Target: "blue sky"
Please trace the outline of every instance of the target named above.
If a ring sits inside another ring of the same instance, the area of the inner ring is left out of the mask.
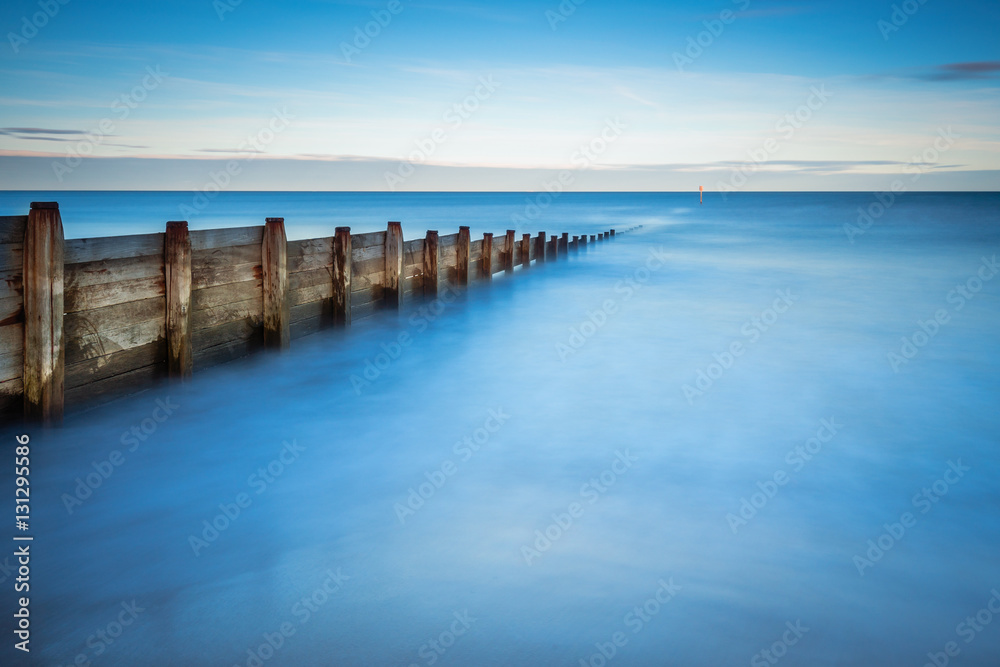
[[[562,171],[571,171],[563,187],[586,190],[684,190],[689,188],[767,190],[886,189],[899,174],[920,174],[912,189],[996,189],[1000,183],[1000,94],[999,4],[995,2],[730,0],[715,2],[407,2],[266,2],[262,0],[206,0],[166,2],[8,1],[0,12],[0,171],[5,189],[201,189],[214,180],[234,189],[349,190],[538,190]]]

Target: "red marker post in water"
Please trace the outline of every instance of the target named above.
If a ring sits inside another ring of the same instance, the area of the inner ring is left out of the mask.
[[[700,198],[700,204],[703,204],[703,194],[704,188],[703,186],[699,186]]]

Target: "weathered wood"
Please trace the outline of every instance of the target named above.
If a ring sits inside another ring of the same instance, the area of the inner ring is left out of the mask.
[[[259,291],[255,296],[245,301],[225,304],[205,309],[193,311],[191,318],[191,331],[197,331],[239,320],[247,320],[257,325],[262,324],[263,318],[263,295]]]
[[[17,216],[0,216],[0,244],[23,243],[27,223],[29,216],[23,215]]]
[[[113,351],[101,356],[90,357],[75,363],[66,362],[66,391],[135,370],[155,365],[164,365],[166,358],[166,339],[158,339],[150,343],[124,350]]]
[[[375,246],[370,246],[363,248],[353,248],[352,253],[352,260],[356,263],[372,260],[383,260],[385,256],[384,240],[381,245]],[[384,232],[381,237],[384,239]]]
[[[84,239],[73,239],[65,241],[65,264],[73,264],[147,256],[162,256],[164,251],[164,233],[154,233],[153,234],[133,235]]]
[[[403,235],[400,222],[389,222],[385,239],[385,275],[384,292],[387,308],[398,309],[402,306],[403,289],[401,283],[403,272]]]
[[[558,252],[564,254],[568,254],[568,249],[569,233],[563,232],[558,242]]]
[[[531,250],[531,237],[529,233],[523,233],[521,243],[521,264],[523,268],[527,268],[530,266]]]
[[[453,233],[455,234],[444,235],[439,237],[439,249],[443,251],[454,246],[458,243],[459,233]]]
[[[262,299],[263,287],[262,278],[246,281],[222,285],[203,289],[192,289],[192,311],[196,312],[200,310],[212,308],[229,304],[243,302],[255,298]],[[262,318],[262,309],[259,314]]]
[[[374,246],[379,247],[383,247],[385,243],[385,236],[386,232],[382,231],[358,234],[352,236],[352,246],[355,250],[362,249]]]
[[[584,248],[587,244],[587,238],[588,238],[586,234],[580,236],[580,245],[584,246]]]
[[[484,233],[484,237],[482,241],[482,254],[480,262],[480,275],[484,280],[491,281],[493,270],[493,233]]]
[[[467,226],[460,226],[458,241],[456,245],[456,282],[460,285],[467,285],[469,281],[470,240],[470,228]]]
[[[105,401],[139,391],[148,387],[164,376],[162,364],[156,364],[129,371],[99,380],[78,386],[66,392],[67,403],[71,406],[90,404],[99,401]]]
[[[545,256],[546,236],[546,232],[539,232],[539,233],[535,240],[534,257],[537,263],[544,263],[546,258]]]
[[[317,287],[323,288],[316,293],[323,293],[323,295],[316,298],[329,298],[333,295],[332,267],[328,267],[315,270],[292,273],[288,275],[288,292],[290,293],[294,291]]]
[[[546,261],[557,261],[559,237],[553,233],[547,245],[547,252]]]
[[[261,249],[263,280],[263,334],[265,347],[283,350],[290,348],[289,315],[287,296],[288,279],[287,270],[287,241],[284,226],[284,218],[266,218]]]
[[[302,271],[310,271],[323,268],[329,269],[333,262],[333,237],[293,241],[287,241],[287,263],[289,275]]]
[[[156,255],[104,260],[66,265],[64,278],[66,292],[94,285],[101,285],[135,280],[163,278],[163,254],[162,249]]]
[[[192,332],[192,349],[196,353],[218,345],[230,345],[254,339],[258,339],[263,344],[263,329],[256,321],[249,319],[241,319]]]
[[[516,245],[515,236],[515,230],[506,230],[504,248],[504,264],[503,268],[506,274],[513,273],[515,262],[515,249]]]
[[[610,229],[610,236],[613,237],[615,236],[615,229]]]
[[[424,258],[423,271],[424,275],[423,286],[423,292],[426,297],[436,298],[438,293],[439,271],[439,240],[438,231],[434,230],[429,230],[426,234],[424,248]]]
[[[173,221],[167,223],[164,244],[164,265],[166,308],[167,373],[170,378],[185,379],[192,375],[193,362],[191,331],[192,267],[192,247],[191,238],[186,221]]]
[[[23,265],[23,242],[16,244],[0,244],[0,270],[4,271],[17,270],[21,269]]]
[[[610,232],[606,231],[605,231],[603,236],[606,239],[610,238]]]
[[[262,242],[264,229],[262,226],[249,226],[251,227],[229,228],[194,231],[190,232],[190,238],[192,251],[197,251],[234,246],[240,246],[251,245],[259,247]]]
[[[216,345],[195,350],[194,354],[196,367],[201,370],[249,356],[264,348],[261,332],[258,328],[250,337],[243,339],[236,339]]]
[[[333,297],[332,304],[334,325],[342,327],[350,326],[352,318],[352,238],[349,227],[337,227],[333,243]]]
[[[24,368],[23,377],[25,419],[47,423],[55,423],[62,420],[64,408],[64,386],[65,354],[63,320],[64,314],[64,243],[62,222],[57,203],[32,202],[24,242]]]
[[[573,251],[577,251],[579,248],[579,236],[574,234],[570,242],[570,249]]]
[[[75,312],[95,309],[131,301],[165,296],[166,290],[165,276],[158,276],[111,283],[107,283],[66,290],[65,297],[65,312]]]

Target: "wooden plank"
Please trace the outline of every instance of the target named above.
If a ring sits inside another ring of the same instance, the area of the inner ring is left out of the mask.
[[[458,242],[459,234],[455,233],[456,234],[444,235],[439,237],[439,250],[443,251],[444,249],[449,248],[456,246]]]
[[[377,290],[381,295],[384,282],[384,270],[372,272],[361,275],[357,274],[352,275],[352,294],[354,299],[360,293],[368,293]]]
[[[20,270],[23,265],[23,244],[0,244],[0,271],[5,271]]]
[[[335,231],[333,255],[333,284],[334,288],[332,301],[333,319],[336,326],[346,327],[351,325],[352,316],[352,239],[349,227],[337,227]]]
[[[152,387],[156,382],[164,377],[165,373],[162,363],[129,371],[76,387],[66,393],[66,399],[71,408],[76,409],[101,403]]]
[[[240,302],[234,302],[199,310],[193,311],[191,318],[191,327],[193,331],[209,328],[243,319],[252,321],[256,324],[261,323],[263,318],[263,295],[259,293],[250,299]]]
[[[379,301],[370,302],[356,305],[352,307],[352,320],[357,321],[372,316],[384,308],[384,302],[377,300]]]
[[[23,350],[11,350],[0,355],[0,382],[4,382],[13,379],[22,377],[23,373]]]
[[[293,341],[303,337],[317,333],[328,327],[318,318],[307,318],[296,321],[293,320],[290,324],[290,334]]]
[[[288,273],[292,274],[301,271],[310,271],[323,268],[331,269],[333,261],[333,237],[313,239],[288,242],[287,251]]]
[[[426,233],[424,249],[424,257],[423,272],[426,277],[423,281],[423,289],[424,295],[433,298],[437,296],[439,279],[439,241],[438,232],[433,230]]]
[[[384,247],[386,231],[375,232],[352,235],[352,248],[356,250],[372,247]]]
[[[165,295],[165,276],[163,276],[90,286],[68,290],[65,295],[65,308],[67,313],[95,309],[126,302],[151,298]]]
[[[106,329],[87,333],[67,341],[66,348],[66,363],[76,363],[86,359],[103,356],[118,351],[127,350],[154,342],[161,339],[166,339],[167,334],[165,321],[161,319],[136,323],[114,329]]]
[[[148,234],[78,239],[70,239],[65,242],[65,264],[76,264],[134,257],[151,256],[162,256],[164,249],[164,233],[159,233]]]
[[[403,235],[400,222],[390,221],[387,229],[385,245],[385,266],[384,293],[387,307],[398,310],[402,304],[402,296],[401,281],[403,273]]]
[[[456,245],[456,280],[459,285],[467,285],[469,281],[470,243],[470,234],[468,226],[460,226],[458,243]]]
[[[79,289],[93,285],[107,284],[137,279],[159,277],[163,275],[164,269],[163,263],[164,259],[162,254],[154,256],[142,256],[72,264],[68,264],[65,268],[65,284],[66,290]]]
[[[260,244],[222,247],[192,251],[192,265],[195,270],[216,270],[233,265],[258,265],[262,263],[262,248]]]
[[[262,297],[262,278],[246,281],[227,284],[209,288],[192,290],[192,309],[195,313],[200,310],[222,306],[232,303],[244,302],[250,299]]]
[[[254,280],[263,280],[263,271],[262,266],[259,262],[255,264],[228,265],[217,268],[212,268],[195,265],[192,266],[192,286],[194,290]]]
[[[216,326],[198,330],[192,332],[192,348],[195,353],[217,345],[222,345],[249,340],[257,336],[263,341],[261,324],[251,318],[245,318]]]
[[[416,293],[422,294],[423,284],[423,278],[422,274],[417,276],[407,277],[403,279],[403,289],[405,294]]]
[[[287,297],[288,285],[287,260],[287,243],[283,218],[267,218],[262,245],[263,291],[263,333],[265,346],[274,349],[285,350],[290,347],[289,316]]]
[[[352,293],[352,305],[362,305],[367,303],[384,301],[384,294],[383,289],[380,285],[368,290]]]
[[[20,377],[0,382],[0,396],[5,398],[14,397],[20,399],[23,394],[23,383]],[[19,417],[23,409],[21,409],[20,400],[16,405],[17,410],[16,411]]]
[[[249,226],[245,227],[190,231],[190,236],[192,252],[225,247],[251,245],[259,247],[263,239],[264,226]]]
[[[122,303],[97,309],[67,313],[64,318],[64,330],[67,341],[86,335],[101,331],[114,329],[149,320],[164,320],[166,315],[166,300],[161,297],[140,300]]]
[[[351,270],[353,279],[356,283],[360,279],[364,279],[365,276],[370,276],[377,274],[384,276],[385,262],[383,258],[377,258],[358,262],[352,262]],[[353,285],[355,290],[359,289],[357,285]],[[378,284],[383,284],[381,277]]]
[[[28,215],[21,215],[19,216],[0,216],[0,244],[17,243],[23,243],[28,219]]]
[[[193,277],[192,261],[193,253],[188,223],[184,221],[172,221],[167,223],[164,245],[165,317],[165,329],[164,336],[167,342],[167,374],[172,378],[187,379],[192,375],[193,367],[191,309]]]
[[[101,356],[89,358],[75,363],[67,363],[66,372],[66,391],[94,382],[142,368],[157,365],[166,366],[167,344],[165,339],[161,338],[144,345],[114,352]]]
[[[352,261],[357,263],[369,260],[384,260],[385,254],[384,244],[381,246],[371,246],[359,249],[352,246]]]
[[[469,247],[470,263],[474,264],[481,259],[483,250],[483,239],[478,239],[470,242]]]
[[[33,202],[25,236],[24,279],[25,340],[24,347],[24,406],[26,420],[49,424],[61,422],[63,416],[65,355],[63,323],[64,309],[64,238],[61,218],[57,203]]]
[[[506,273],[513,273],[514,266],[516,261],[517,247],[517,242],[515,238],[516,230],[506,230],[505,238],[504,257],[505,260],[504,269]]]
[[[8,271],[0,272],[0,299],[15,297],[23,297],[23,281],[21,269],[14,269]]]
[[[296,305],[290,308],[290,318],[291,322],[298,323],[314,320],[326,327],[332,324],[332,309],[330,301],[316,301]]]
[[[257,335],[244,340],[236,340],[195,351],[194,355],[196,369],[201,370],[249,356],[263,349],[263,341],[262,336],[258,330]]]
[[[316,285],[295,290],[289,290],[287,296],[290,307],[313,302],[332,299],[333,295],[333,284],[325,283],[320,285]]]

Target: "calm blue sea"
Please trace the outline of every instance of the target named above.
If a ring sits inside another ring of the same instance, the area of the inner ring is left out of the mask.
[[[3,645],[3,665],[289,665],[514,666],[927,665],[996,666],[1000,657],[1000,194],[903,193],[887,208],[870,193],[746,193],[697,201],[697,194],[564,194],[543,205],[535,194],[223,193],[190,220],[193,228],[255,224],[284,215],[291,239],[331,235],[338,224],[369,232],[401,219],[407,239],[427,229],[582,233],[644,224],[644,228],[550,264],[474,287],[454,300],[361,321],[347,336],[332,331],[296,341],[288,355],[260,357],[201,372],[185,387],[164,386],[68,419],[62,430],[32,430],[31,660]],[[30,200],[59,200],[67,238],[158,231],[192,201],[189,193],[36,193],[0,192],[0,215],[25,213]],[[14,433],[4,432],[0,488],[13,495]],[[13,609],[14,556],[0,556],[4,609]]]

